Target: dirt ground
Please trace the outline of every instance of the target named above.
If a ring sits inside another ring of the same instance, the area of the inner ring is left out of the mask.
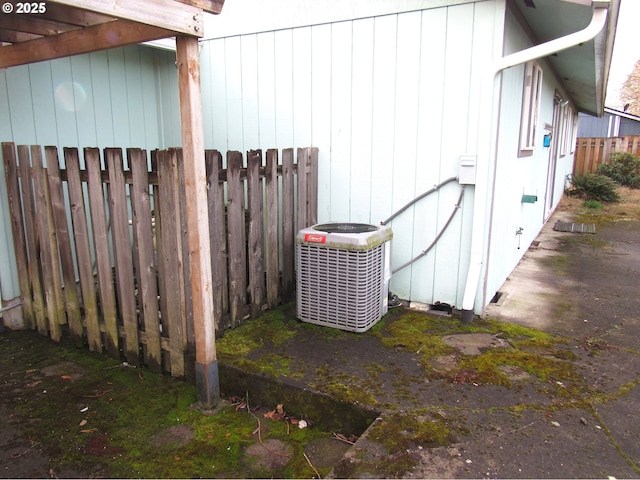
[[[322,466],[322,475],[337,478],[637,478],[640,474],[640,348],[637,331],[640,321],[640,194],[627,192],[631,200],[596,211],[582,208],[578,200],[566,199],[504,286],[504,299],[488,309],[488,319],[479,319],[467,327],[454,317],[432,316],[401,308],[393,309],[384,321],[363,335],[301,324],[295,320],[295,304],[226,335],[218,342],[220,362],[288,387],[311,391],[375,413],[376,420],[343,455]],[[48,340],[19,332],[0,334],[0,477],[9,478],[148,476],[224,477],[209,465],[186,470],[186,459],[195,453],[194,444],[203,445],[212,463],[227,452],[202,442],[218,434],[212,426],[203,437],[199,417],[188,409],[194,391],[168,379],[110,366],[75,352],[58,357],[48,351]],[[154,463],[166,462],[166,470],[118,470],[117,463],[132,462],[134,444],[158,445],[158,430],[134,419],[142,412],[122,418],[138,404],[154,412],[156,391],[169,392],[173,402],[165,409],[173,427],[167,441],[177,443],[166,450],[160,445],[134,459],[139,463],[152,454]],[[597,223],[596,235],[553,232],[555,219]],[[257,396],[255,382],[222,381],[227,394]],[[89,404],[91,413],[98,402],[110,411],[103,423],[80,411]],[[326,406],[322,414],[296,406],[296,416],[311,419],[330,414]],[[248,451],[258,442],[253,424],[246,435],[252,442],[232,444]],[[233,477],[265,476],[239,466]],[[122,424],[134,442],[118,436],[114,427]],[[81,464],[68,462],[72,451],[89,460]],[[282,440],[269,439],[266,432],[262,440],[285,450]],[[132,383],[148,385],[149,391],[128,391]],[[279,390],[276,397],[293,406],[293,398]],[[36,415],[26,406],[36,399],[41,409]],[[325,440],[310,440],[309,455]],[[315,472],[298,470],[294,477],[313,477]],[[283,460],[266,454],[264,462]],[[80,428],[80,422],[88,417],[89,424]],[[72,411],[72,424],[64,410]],[[231,431],[226,426],[221,439]],[[55,411],[44,408],[55,403]]]

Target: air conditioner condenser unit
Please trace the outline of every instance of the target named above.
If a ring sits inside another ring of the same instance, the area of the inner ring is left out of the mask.
[[[388,286],[391,275],[390,260],[390,241],[393,235],[390,227],[356,223],[326,223],[312,226],[299,231],[296,238],[296,261],[297,317],[305,322],[356,332],[364,332],[374,325],[388,312]]]

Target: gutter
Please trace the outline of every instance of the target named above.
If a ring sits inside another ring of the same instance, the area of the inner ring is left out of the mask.
[[[499,58],[493,65],[483,82],[480,106],[480,112],[489,112],[487,120],[479,122],[478,131],[478,164],[485,158],[487,163],[483,168],[477,168],[477,173],[474,197],[474,204],[470,258],[470,262],[462,305],[462,319],[464,323],[469,323],[473,320],[474,309],[484,258],[485,244],[485,220],[487,208],[487,198],[489,193],[493,196],[494,192],[487,189],[489,181],[489,160],[494,154],[493,163],[495,170],[497,157],[491,141],[492,128],[494,127],[494,87],[497,76],[504,70],[578,45],[594,38],[601,32],[606,23],[609,4],[609,0],[592,2],[594,7],[591,21],[587,27],[582,30],[518,52]],[[484,305],[480,308],[484,311]]]

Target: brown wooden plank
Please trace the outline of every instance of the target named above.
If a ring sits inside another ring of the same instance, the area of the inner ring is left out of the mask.
[[[178,72],[178,86],[180,103],[181,134],[184,163],[185,193],[188,200],[186,211],[188,231],[191,295],[196,346],[195,370],[197,396],[199,401],[205,405],[211,406],[219,401],[218,366],[215,345],[215,321],[213,308],[211,258],[208,221],[204,137],[201,87],[200,82],[200,59],[199,44],[196,38],[179,34],[176,38],[176,53]]]
[[[58,343],[61,339],[61,323],[66,323],[64,304],[62,297],[59,259],[55,234],[50,228],[52,222],[50,212],[51,205],[48,196],[47,180],[45,176],[41,147],[33,144],[30,148],[32,164],[32,172],[35,200],[35,215],[37,235],[40,240],[39,245],[40,263],[45,299],[45,307],[47,314],[49,334],[50,338]]]
[[[126,20],[119,20],[92,26],[51,36],[4,46],[0,58],[0,68],[3,68],[59,58],[111,48],[164,38],[174,35],[171,31],[153,26],[136,23]],[[155,12],[156,8],[139,10],[147,10]]]
[[[227,257],[226,225],[225,218],[224,191],[222,184],[218,181],[219,171],[222,167],[222,155],[217,150],[206,150],[205,159],[207,174],[207,182],[209,186],[207,199],[209,216],[209,235],[211,243],[212,283],[213,307],[216,321],[215,330],[221,334],[227,326],[223,321],[223,312],[227,312],[228,308]]]
[[[160,372],[162,368],[157,281],[154,254],[154,242],[153,238],[150,193],[148,182],[148,170],[146,152],[140,149],[127,149],[127,155],[129,166],[133,176],[133,184],[131,190],[133,217],[134,244],[137,253],[136,258],[136,267],[140,310],[146,338],[144,353],[146,364],[151,371]]]
[[[160,337],[161,347],[163,351],[169,352],[169,355],[162,355],[162,366],[164,371],[171,372],[169,335],[169,324],[168,319],[170,316],[168,304],[168,289],[166,284],[167,274],[165,273],[166,263],[163,255],[165,250],[163,240],[163,221],[161,195],[164,193],[162,187],[156,184],[154,187],[154,198],[155,232],[156,266],[158,274],[158,283],[160,318]],[[155,172],[157,181],[159,149],[151,151],[151,171]]]
[[[94,282],[92,261],[89,242],[90,237],[88,230],[82,185],[80,179],[80,172],[78,150],[74,148],[64,148],[64,155],[67,172],[67,178],[69,199],[72,221],[78,271],[83,302],[88,342],[90,350],[100,352],[102,351],[102,345],[99,325],[98,312]]]
[[[283,262],[282,281],[282,289],[283,303],[292,299],[294,290],[294,278],[295,238],[295,211],[294,188],[293,159],[293,148],[288,148],[283,150],[282,157],[282,185],[283,191],[282,195],[283,211],[283,237],[282,258]]]
[[[183,346],[184,352],[192,357],[195,355],[195,330],[193,314],[193,304],[190,266],[191,268],[187,218],[187,202],[183,154],[182,149],[177,149],[177,166],[178,180],[177,185],[178,189],[180,212],[180,225],[182,260],[182,270],[184,294],[184,304],[180,306],[183,310],[182,318],[183,322]],[[185,365],[185,375],[190,378],[195,358],[191,358]]]
[[[279,229],[278,206],[278,179],[277,175],[278,157],[278,149],[268,149],[266,155],[265,183],[266,197],[265,211],[266,231],[265,251],[266,285],[267,304],[269,308],[274,308],[278,305],[279,285],[279,244],[278,233]]]
[[[229,151],[227,155],[227,214],[229,261],[229,289],[231,326],[235,327],[239,325],[244,315],[246,303],[246,258],[245,215],[243,206],[244,194],[243,183],[240,179],[240,171],[243,165],[242,153],[235,151]]]
[[[26,234],[28,258],[28,269],[33,299],[34,313],[38,332],[43,335],[48,335],[44,295],[40,275],[40,259],[38,249],[39,239],[37,235],[35,215],[34,194],[31,173],[29,147],[24,145],[19,145],[17,149],[18,153],[20,176],[20,182],[22,195],[24,222]]]
[[[104,189],[101,177],[102,170],[101,165],[100,151],[96,148],[84,148],[84,156],[86,168],[89,204],[92,226],[98,289],[105,333],[104,345],[109,355],[114,358],[119,358],[120,354],[119,343],[118,318],[113,280],[113,273],[110,252]],[[87,335],[94,343],[100,340],[99,324],[87,322]]]
[[[181,274],[182,266],[179,203],[177,184],[177,152],[173,150],[157,151],[157,160],[159,188],[156,200],[161,218],[161,228],[157,235],[158,263],[162,262],[161,272],[163,278],[160,295],[167,299],[163,302],[164,310],[162,310],[163,330],[169,337],[169,362],[170,371],[173,376],[182,376],[184,372],[184,362],[182,320],[182,310],[181,306],[184,302],[184,282]]]
[[[256,319],[261,313],[265,295],[264,258],[264,231],[263,208],[263,195],[262,182],[260,176],[260,168],[262,164],[262,150],[252,150],[247,153],[247,175],[249,218],[248,241],[248,257],[250,308],[251,316]]]
[[[76,345],[84,344],[82,317],[80,309],[80,303],[76,281],[74,263],[63,191],[60,175],[58,152],[56,147],[49,146],[44,148],[47,163],[48,179],[52,208],[58,242],[58,247],[64,284],[64,293],[66,312],[71,337]]]
[[[122,150],[115,148],[106,148],[105,157],[110,179],[109,192],[110,216],[115,263],[116,287],[120,317],[123,323],[125,335],[123,349],[129,364],[136,366],[140,365],[140,355],[138,337],[138,321],[136,309],[135,287],[133,271],[133,263],[125,185],[123,171],[123,163]]]
[[[303,148],[297,148],[297,177],[296,181],[297,185],[297,197],[296,214],[297,220],[296,227],[296,231],[308,227],[310,224],[308,218],[308,191],[307,187],[308,183],[307,171],[308,167],[308,150]]]
[[[174,36],[177,32],[193,35],[202,36],[203,22],[203,11],[196,6],[179,3],[173,0],[154,0],[152,8],[146,8],[137,0],[56,0],[55,3],[85,10],[92,12],[132,21],[134,25],[138,23],[158,27],[172,31]],[[119,46],[120,39],[112,35],[111,42]]]
[[[20,192],[15,144],[5,141],[2,145],[10,215],[16,261],[24,327],[30,329],[35,329],[35,321],[32,298],[32,294],[28,271],[27,249],[22,212],[22,205]]]

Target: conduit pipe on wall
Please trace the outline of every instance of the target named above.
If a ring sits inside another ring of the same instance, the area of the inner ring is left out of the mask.
[[[484,262],[486,214],[488,195],[493,196],[494,192],[487,189],[489,182],[489,161],[493,154],[493,166],[496,167],[497,154],[492,147],[491,137],[494,126],[497,135],[498,125],[494,125],[494,85],[499,73],[508,68],[553,54],[591,40],[601,32],[606,23],[608,8],[608,1],[599,1],[593,11],[591,21],[587,27],[579,31],[521,51],[499,58],[489,71],[482,85],[480,112],[489,112],[487,121],[480,121],[478,129],[478,164],[474,198],[474,208],[472,224],[472,232],[469,269],[462,304],[462,318],[464,323],[469,323],[473,320],[474,309],[482,267]],[[486,165],[479,164],[484,158]]]

